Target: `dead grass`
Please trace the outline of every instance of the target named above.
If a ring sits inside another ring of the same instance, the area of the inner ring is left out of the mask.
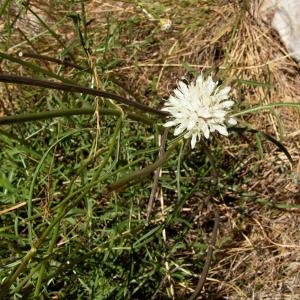
[[[187,69],[181,65],[187,63],[196,71],[209,70],[233,87],[233,92],[239,107],[277,102],[300,102],[300,82],[299,67],[288,55],[275,32],[264,22],[260,21],[234,1],[182,1],[190,4],[185,6],[178,1],[161,1],[139,6],[133,1],[93,1],[89,2],[86,7],[87,16],[91,22],[88,28],[91,33],[94,52],[91,59],[98,63],[103,60],[115,62],[111,68],[99,73],[99,78],[117,78],[138,99],[153,106],[161,106],[160,99],[168,96],[170,90],[179,78],[187,74]],[[300,299],[300,252],[299,209],[300,201],[299,186],[300,174],[299,141],[300,131],[299,113],[286,108],[274,110],[274,114],[259,113],[244,120],[256,128],[280,138],[282,129],[285,143],[294,161],[293,165],[270,144],[265,147],[266,154],[263,158],[253,152],[254,142],[247,143],[243,153],[245,159],[241,164],[238,174],[245,183],[240,187],[244,192],[251,193],[252,200],[247,200],[242,208],[238,202],[232,205],[220,204],[224,220],[220,229],[217,255],[206,283],[203,298],[244,299]],[[15,46],[7,52],[14,53],[20,50],[55,56],[60,43],[48,33],[26,44],[26,48]],[[76,38],[70,30],[71,26],[69,18],[63,26],[55,27],[60,17],[48,14],[49,8],[45,3],[35,12],[47,19],[47,24],[52,24],[57,32],[72,44]],[[16,34],[15,40],[21,40],[42,31],[31,18],[32,14],[23,14],[19,30]],[[111,31],[111,38],[118,39],[119,47],[112,49],[111,55],[104,56],[97,46],[105,38],[107,31]],[[161,29],[159,20],[166,17],[172,21],[172,29],[166,32]],[[116,18],[120,24],[119,28],[113,28]],[[7,65],[1,61],[1,69],[6,71]],[[79,64],[83,53],[79,53],[76,59]],[[20,27],[29,24],[25,33]],[[231,155],[236,156],[235,150],[230,150]],[[282,123],[282,128],[278,124],[278,117]],[[56,8],[62,12],[65,8]],[[232,146],[228,141],[228,150]]]

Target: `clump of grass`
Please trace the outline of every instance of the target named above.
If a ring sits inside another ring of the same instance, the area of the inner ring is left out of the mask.
[[[266,200],[263,196],[258,201],[251,189],[245,189],[257,173],[259,159],[264,159],[268,149],[278,149],[290,159],[289,153],[284,146],[269,135],[253,128],[238,128],[224,145],[217,139],[201,145],[193,151],[179,139],[173,138],[162,126],[164,115],[160,110],[162,98],[184,73],[192,77],[204,68],[228,83],[235,84],[237,96],[245,101],[238,106],[249,110],[235,113],[247,124],[245,115],[271,109],[274,117],[276,105],[264,100],[272,92],[274,77],[257,78],[236,57],[242,57],[248,51],[237,53],[242,34],[249,32],[244,22],[248,17],[246,7],[211,1],[193,1],[149,3],[131,3],[107,1],[99,6],[93,1],[86,5],[82,3],[43,3],[33,1],[27,4],[18,5],[9,0],[1,4],[0,14],[3,18],[2,31],[1,65],[2,97],[0,124],[1,161],[0,194],[1,207],[0,294],[2,298],[21,297],[115,299],[165,299],[196,298],[201,291],[205,295],[223,295],[228,287],[220,291],[209,281],[203,286],[212,261],[221,261],[210,272],[225,272],[227,260],[218,259],[218,254],[231,245],[232,230],[228,234],[223,212],[234,206],[240,215],[236,218],[230,210],[229,217],[240,225],[247,216],[246,210],[250,202],[259,205]],[[250,108],[246,101],[250,93],[262,93],[262,100]],[[166,18],[173,20],[172,31],[162,31],[160,20]],[[214,30],[221,19],[226,25],[220,32]],[[217,244],[217,232],[221,227],[223,235]],[[226,7],[227,19],[220,12],[220,7]],[[276,129],[281,127],[281,122],[273,124]],[[299,107],[291,103],[280,106]],[[212,255],[216,243],[219,250]],[[55,15],[49,8],[55,7]]]

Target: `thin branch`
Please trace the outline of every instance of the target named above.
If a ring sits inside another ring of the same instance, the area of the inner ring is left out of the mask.
[[[149,223],[150,217],[152,210],[155,197],[157,193],[159,176],[161,171],[161,167],[160,167],[155,170],[153,179],[153,183],[151,192],[148,203],[147,210],[146,222]],[[159,158],[165,153],[165,147],[167,139],[168,132],[168,128],[166,128],[161,139],[161,143],[160,147]]]
[[[212,238],[210,243],[208,247],[207,254],[204,266],[196,287],[194,292],[189,298],[189,300],[194,300],[197,298],[201,291],[203,287],[208,273],[212,258],[213,251],[215,247],[216,241],[219,225],[220,217],[217,208],[214,211],[215,215],[214,222],[214,227],[212,233]]]

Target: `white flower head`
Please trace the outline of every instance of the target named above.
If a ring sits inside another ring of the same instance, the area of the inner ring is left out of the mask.
[[[165,19],[160,19],[160,24],[162,32],[163,31],[171,31],[172,27],[172,21],[168,18],[163,18]]]
[[[227,115],[229,109],[234,105],[234,101],[229,100],[230,87],[218,88],[218,82],[214,82],[210,75],[206,80],[201,73],[195,81],[188,85],[182,81],[179,82],[177,89],[174,90],[174,95],[170,96],[162,110],[170,113],[170,120],[163,125],[166,127],[176,126],[174,133],[175,136],[185,132],[184,138],[191,138],[191,147],[194,148],[197,141],[201,139],[202,135],[208,139],[211,133],[217,131],[223,135],[228,136],[226,122],[231,125],[235,125],[237,121]]]

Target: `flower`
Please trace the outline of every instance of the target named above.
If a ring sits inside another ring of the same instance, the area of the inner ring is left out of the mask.
[[[182,81],[179,82],[177,89],[174,90],[174,95],[170,96],[162,110],[170,113],[169,121],[164,124],[164,127],[169,127],[176,126],[174,133],[175,137],[185,131],[184,138],[191,138],[191,147],[194,148],[197,140],[200,140],[202,135],[208,139],[211,133],[217,131],[223,135],[228,136],[228,132],[225,123],[226,122],[231,125],[235,125],[238,122],[233,118],[227,116],[227,110],[231,108],[234,104],[234,101],[228,99],[229,97],[230,87],[218,87],[218,82],[214,82],[210,75],[206,80],[201,73],[196,80],[188,85]]]
[[[172,22],[169,18],[166,18],[158,20],[160,21],[161,30],[164,31],[169,32],[167,31],[171,31],[172,27]]]

